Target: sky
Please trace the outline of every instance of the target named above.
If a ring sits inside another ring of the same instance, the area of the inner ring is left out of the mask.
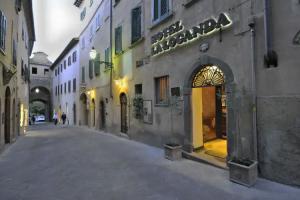
[[[33,8],[35,24],[36,40],[34,45],[33,52],[42,51],[49,55],[49,58],[53,63],[55,60],[63,50],[73,37],[78,37],[81,31],[80,10],[73,5],[74,0],[33,0]]]

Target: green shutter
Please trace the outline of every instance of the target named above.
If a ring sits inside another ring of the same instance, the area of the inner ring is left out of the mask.
[[[133,43],[137,41],[141,38],[141,7],[139,7],[132,10],[132,43]]]
[[[94,68],[95,76],[99,76],[100,74],[100,55],[101,54],[97,53],[97,56],[94,63]]]
[[[115,53],[118,54],[122,52],[122,26],[121,26],[115,29]]]
[[[110,48],[107,48],[105,51],[105,62],[108,63],[110,62]],[[106,69],[110,67],[108,64],[105,64],[105,67]]]
[[[92,79],[93,77],[93,60],[89,60],[89,78]]]

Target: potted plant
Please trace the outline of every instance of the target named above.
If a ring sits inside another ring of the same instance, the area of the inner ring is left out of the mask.
[[[182,157],[182,146],[178,144],[174,143],[168,143],[164,145],[165,157],[166,158],[173,161],[178,160],[180,160]]]
[[[245,186],[250,187],[254,185],[257,179],[258,174],[257,169],[257,165],[258,165],[257,161],[255,161],[245,157],[245,156],[241,155],[242,144],[240,135],[239,124],[239,120],[237,120],[238,127],[238,131],[237,135],[238,139],[236,141],[237,154],[228,163],[229,170],[230,180],[234,182]]]

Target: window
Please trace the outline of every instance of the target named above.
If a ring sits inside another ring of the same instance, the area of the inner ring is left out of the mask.
[[[44,69],[44,75],[47,75],[49,73],[49,69]]]
[[[74,78],[73,81],[73,92],[76,92],[76,78]]]
[[[37,68],[36,67],[32,67],[32,74],[37,74]]]
[[[132,43],[136,42],[137,41],[141,38],[141,33],[142,35],[141,30],[142,32],[141,27],[141,22],[142,24],[141,17],[141,7],[138,7],[132,10]]]
[[[57,85],[55,88],[55,96],[57,96]]]
[[[77,58],[77,51],[74,51],[72,57],[73,63],[76,62]]]
[[[62,66],[65,70],[66,68],[65,64],[64,67],[62,63],[61,66],[62,69]]]
[[[122,53],[122,26],[120,26],[116,28],[115,31],[115,53],[118,54]]]
[[[135,95],[142,95],[142,84],[136,84],[135,87]]]
[[[63,71],[63,66],[61,64],[61,74]],[[64,66],[65,66],[65,65],[64,64]]]
[[[160,21],[164,19],[168,16],[170,15],[171,5],[171,0],[152,0],[152,21],[155,23]]]
[[[86,38],[82,37],[81,48],[84,49],[85,47],[85,39]]]
[[[81,76],[81,82],[84,83],[85,83],[85,67],[82,67],[81,73],[82,71]]]
[[[169,87],[169,76],[162,76],[164,77],[155,78],[155,96],[156,94],[155,103],[158,105],[167,105],[168,103],[169,93],[168,95]]]
[[[101,69],[100,68],[100,53],[97,53],[96,58],[93,63],[94,67],[94,70],[95,76],[99,76],[100,74]]]
[[[68,92],[71,93],[71,81],[69,79],[68,84]]]
[[[6,36],[7,21],[6,17],[5,17],[3,12],[0,11],[0,49],[4,50],[3,51],[5,50]]]
[[[55,69],[55,76],[57,76],[57,69]]]
[[[23,78],[24,74],[24,62],[22,58],[21,60],[21,75]]]
[[[99,20],[101,20],[100,15],[99,13],[96,18],[96,31],[99,30],[99,29],[101,25],[101,21]]]
[[[92,6],[94,1],[92,0],[90,0],[90,8]]]
[[[82,11],[80,15],[80,20],[83,21],[86,15],[86,6]]]
[[[91,43],[94,33],[94,29],[93,24],[91,24],[90,29],[90,41]]]
[[[64,69],[66,69],[66,60],[64,60],[63,66],[64,64]]]
[[[60,93],[63,94],[63,85],[61,83],[60,88]]]
[[[15,40],[13,40],[13,52],[12,50],[13,56],[13,65],[15,65],[16,67],[17,63],[17,57],[16,44]]]
[[[71,61],[71,56],[69,56],[68,59],[68,66],[70,66],[72,62]]]
[[[64,92],[66,95],[67,90],[67,86],[65,81],[64,86]]]
[[[122,0],[115,0],[115,5],[116,5]]]
[[[57,73],[59,76],[60,72],[60,68],[59,66],[57,70],[59,70],[57,72],[59,73]]]
[[[110,48],[106,48],[105,51],[105,59],[106,65],[105,63],[105,69],[111,68],[109,67],[111,66],[106,63],[109,63],[110,61]]]
[[[93,77],[93,60],[89,60],[89,78],[92,79]]]

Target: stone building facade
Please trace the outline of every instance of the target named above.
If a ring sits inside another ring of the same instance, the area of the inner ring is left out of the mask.
[[[76,124],[77,116],[77,108],[79,100],[79,84],[77,80],[79,79],[79,43],[78,45],[79,39],[77,38],[73,38],[59,56],[54,62],[51,67],[52,73],[51,72],[52,82],[52,95],[53,113],[57,114],[60,121],[62,113],[65,113],[67,117],[67,124],[72,125]]]
[[[80,72],[81,88],[79,96],[81,111],[77,116],[77,124],[105,130],[122,135],[134,140],[161,147],[167,143],[176,143],[182,145],[187,155],[225,167],[227,161],[236,159],[257,161],[260,176],[283,183],[300,186],[300,181],[298,169],[299,163],[299,89],[296,88],[299,71],[299,31],[298,22],[300,7],[299,1],[282,2],[266,0],[262,1],[254,0],[239,1],[225,0],[148,0],[125,0],[115,1],[103,0],[79,37]]]
[[[35,102],[39,102],[45,105],[45,119],[46,121],[50,121],[52,116],[51,114],[52,108],[51,102],[52,102],[51,96],[51,92],[52,86],[50,68],[52,64],[52,62],[48,59],[48,55],[43,52],[35,52],[30,60],[30,82],[29,86],[30,92],[29,100],[31,107]],[[30,107],[30,114],[32,114],[32,110]]]
[[[35,39],[34,25],[33,21],[32,4],[31,0],[17,1],[1,0],[0,7],[0,36],[1,40],[0,51],[0,69],[1,73],[0,80],[0,91],[1,95],[0,102],[0,148],[2,149],[4,145],[13,142],[19,134],[25,134],[28,124],[29,96],[28,90],[29,74],[29,60]]]

